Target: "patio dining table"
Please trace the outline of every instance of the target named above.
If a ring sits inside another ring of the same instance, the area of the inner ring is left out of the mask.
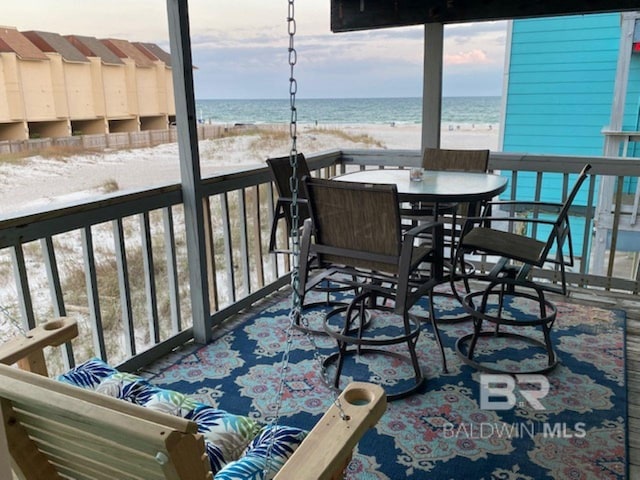
[[[425,171],[421,181],[410,181],[410,168],[404,169],[386,169],[364,170],[344,174],[334,177],[334,180],[364,183],[385,184],[396,184],[398,192],[398,198],[400,202],[454,203],[458,202],[475,203],[490,200],[506,190],[508,178],[496,174],[454,171]]]
[[[434,171],[424,170],[421,181],[414,181],[410,179],[411,168],[375,169],[352,172],[336,176],[333,180],[342,181],[379,184],[396,184],[399,202],[417,203],[421,202],[437,204],[468,203],[470,212],[477,211],[480,203],[492,199],[507,189],[508,178],[496,174],[458,171]],[[468,319],[469,315],[465,314],[454,318],[450,318],[448,322],[456,322]],[[455,287],[451,283],[452,293],[438,293],[441,295],[458,297],[454,291]],[[454,281],[455,275],[448,280]]]

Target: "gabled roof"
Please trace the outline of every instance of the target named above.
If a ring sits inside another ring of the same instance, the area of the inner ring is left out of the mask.
[[[121,65],[125,64],[120,58],[95,37],[82,36],[76,35],[69,35],[64,37],[83,54],[88,57],[99,57],[104,64]]]
[[[46,54],[45,54],[25,36],[16,29],[11,27],[0,27],[0,52],[7,52],[14,53],[23,60],[49,60]]]
[[[79,63],[89,63],[88,58],[84,55],[66,39],[59,34],[55,33],[36,31],[21,32],[26,37],[43,52],[51,52],[60,54],[65,61]]]
[[[133,45],[140,50],[149,58],[154,61],[158,60],[163,62],[166,66],[171,67],[171,55],[156,44],[152,43],[134,42],[133,41]]]
[[[101,42],[120,58],[128,58],[134,61],[137,67],[144,67],[148,68],[153,66],[153,61],[139,49],[134,46],[131,42],[125,40],[115,39],[102,39]]]

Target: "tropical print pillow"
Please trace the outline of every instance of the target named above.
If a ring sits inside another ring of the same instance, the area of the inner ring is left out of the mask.
[[[59,376],[57,380],[66,383],[86,389],[94,390],[104,379],[118,372],[117,370],[98,358],[94,358],[72,369],[68,372]]]
[[[57,377],[60,381],[134,403],[142,406],[193,421],[198,425],[198,431],[204,435],[206,449],[215,478],[219,480],[250,480],[267,479],[272,478],[286,460],[302,441],[307,431],[289,427],[264,427],[254,420],[246,416],[235,415],[198,402],[182,393],[157,387],[137,375],[118,371],[101,360],[96,358],[79,365],[67,373]],[[264,474],[269,449],[271,449],[270,472],[265,478]]]
[[[194,421],[198,426],[198,431],[204,435],[206,445],[210,460],[212,471],[216,472],[230,462],[238,459],[243,452],[261,429],[261,425],[249,417],[234,415],[195,401],[186,395],[178,392],[167,390],[161,390],[150,398],[145,407]]]
[[[100,384],[95,389],[95,391],[112,397],[125,400],[138,405],[143,405],[149,401],[160,389],[152,385],[146,380],[136,375],[123,372],[116,372],[102,380]]]
[[[236,461],[229,464],[215,476],[215,480],[235,480],[240,479],[267,480],[272,479],[286,461],[305,438],[307,432],[298,428],[282,426],[266,426],[255,438],[241,457]]]

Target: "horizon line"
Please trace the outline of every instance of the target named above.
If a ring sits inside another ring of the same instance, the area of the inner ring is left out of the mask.
[[[392,96],[370,97],[299,97],[298,95],[297,100],[367,100],[374,99],[378,100],[383,99],[420,99],[423,97],[417,96],[396,97]],[[196,100],[232,101],[243,101],[266,100],[276,100],[289,101],[289,97],[271,97],[259,98],[255,97],[253,98],[196,98]],[[441,97],[444,98],[499,98],[503,95],[450,95]]]

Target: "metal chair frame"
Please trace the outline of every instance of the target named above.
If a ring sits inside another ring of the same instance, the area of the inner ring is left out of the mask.
[[[481,370],[500,373],[515,373],[486,365],[473,359],[475,347],[479,338],[508,337],[527,341],[544,348],[547,355],[547,364],[537,368],[531,368],[516,373],[544,373],[554,369],[558,362],[553,347],[550,334],[557,315],[556,307],[545,297],[545,292],[567,294],[565,267],[574,263],[569,216],[570,209],[582,185],[587,178],[591,166],[587,163],[580,173],[573,187],[563,203],[537,202],[489,202],[482,217],[469,218],[465,224],[456,254],[456,265],[463,265],[467,253],[499,256],[500,258],[492,270],[486,274],[463,275],[466,282],[470,279],[487,281],[488,285],[484,290],[468,293],[461,300],[463,306],[473,319],[473,332],[459,339],[456,345],[456,352],[463,361]],[[503,316],[504,299],[508,295],[538,302],[539,318],[511,320]],[[522,207],[539,209],[553,207],[559,209],[555,219],[526,218],[514,216],[506,217],[491,216],[492,208],[497,205],[507,206],[512,209]],[[551,230],[544,241],[529,236],[490,227],[495,220],[509,224],[516,222],[532,225],[548,225]],[[529,276],[533,267],[541,268],[547,263],[552,263],[560,272],[560,286],[551,283],[533,281]],[[512,332],[500,332],[502,325],[520,326],[541,326],[544,341]],[[498,308],[496,314],[487,314],[488,297],[498,295]],[[482,327],[485,320],[495,324],[495,332],[483,331]],[[568,243],[568,258],[563,254],[565,243]],[[550,254],[555,245],[556,250],[555,257]],[[465,352],[464,345],[469,341],[469,345]],[[451,289],[456,292],[455,285]]]
[[[347,356],[368,353],[387,355],[402,358],[412,365],[414,373],[414,384],[402,392],[388,392],[389,401],[414,393],[422,384],[424,379],[416,353],[416,344],[420,329],[420,321],[409,314],[409,309],[424,295],[430,296],[429,315],[446,371],[446,361],[432,302],[433,287],[443,281],[443,225],[438,222],[428,222],[403,232],[401,222],[396,186],[335,181],[306,177],[305,182],[311,218],[305,221],[301,241],[301,260],[300,264],[301,294],[306,291],[305,282],[311,281],[308,258],[314,255],[321,267],[330,268],[343,275],[335,280],[358,290],[354,300],[330,313],[325,320],[325,331],[337,341],[339,351],[325,360],[325,367],[336,361],[335,387],[339,388],[344,361]],[[367,338],[361,320],[370,309],[391,310],[402,318],[402,334],[396,337],[383,339]],[[341,331],[337,332],[327,324],[327,319],[343,311],[346,315]],[[406,343],[409,353],[405,356],[379,347]],[[393,300],[393,307],[383,305],[379,299]],[[419,245],[419,239],[428,237],[428,245]]]
[[[279,222],[284,219],[287,227],[287,232],[291,232],[292,224],[291,212],[292,196],[291,180],[293,173],[293,169],[291,165],[289,156],[266,159],[266,162],[271,170],[272,176],[278,195],[275,207],[274,216],[270,231],[270,237],[268,251],[271,253],[284,253],[288,254],[293,253],[288,249],[277,249],[277,231]],[[309,214],[306,196],[304,188],[299,188],[297,193],[299,222],[301,226],[305,219],[309,218]],[[298,180],[298,184],[302,187],[302,179],[306,176],[311,176],[310,171],[303,153],[297,153],[297,161],[296,176]]]
[[[487,203],[484,215],[467,219],[456,253],[455,261],[459,266],[464,260],[464,255],[472,252],[501,257],[493,268],[487,275],[468,275],[481,279],[495,279],[507,275],[517,280],[526,280],[533,267],[541,268],[548,263],[554,264],[560,272],[560,286],[556,287],[552,284],[542,284],[542,289],[566,295],[567,291],[565,271],[566,266],[574,266],[574,258],[569,217],[569,211],[582,185],[587,178],[591,167],[588,163],[581,171],[565,201],[561,203],[522,201],[503,201]],[[519,207],[541,209],[552,207],[559,210],[555,219],[529,218],[518,216],[492,216],[491,213],[496,206],[509,207],[513,211]],[[509,225],[517,224],[532,225],[546,225],[551,228],[546,239],[541,240],[525,235],[506,230],[491,228],[491,222],[500,222]],[[555,245],[556,249],[555,258],[549,255]],[[568,258],[563,254],[565,243],[568,249]]]

